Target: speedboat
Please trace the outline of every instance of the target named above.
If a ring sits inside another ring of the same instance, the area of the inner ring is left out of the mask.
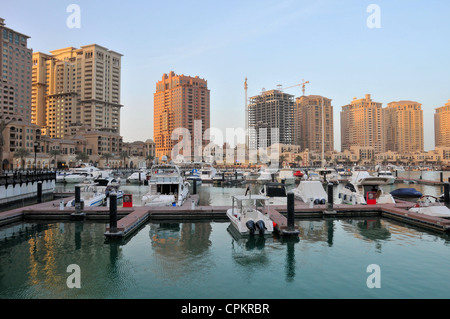
[[[315,173],[319,174],[320,178],[320,180],[324,183],[329,183],[338,184],[340,175],[337,173],[335,169],[329,168],[319,168],[315,170]]]
[[[273,221],[269,218],[268,214],[263,213],[264,209],[265,203],[269,198],[262,195],[244,195],[232,196],[232,208],[228,209],[226,213],[234,229],[242,236],[251,236],[255,235],[264,236],[271,236],[274,230]]]
[[[396,178],[392,173],[390,170],[381,170],[376,173],[375,172],[375,176],[383,177],[387,177],[388,179],[388,184],[394,184],[396,180]]]
[[[326,204],[327,200],[327,194],[321,182],[319,181],[301,181],[297,187],[293,191],[295,199],[303,201],[304,203],[308,203],[312,200],[314,204]]]
[[[187,178],[188,181],[196,181],[197,185],[200,185],[202,182],[201,176],[198,170],[194,168],[194,169],[191,170],[190,174]]]
[[[103,190],[99,189],[95,183],[86,183],[80,184],[75,186],[80,186],[80,199],[83,200],[85,207],[94,207],[103,206],[106,200],[106,195]],[[66,205],[68,207],[75,207],[75,199],[71,199],[73,200],[68,201]]]
[[[159,164],[157,165],[153,165],[151,169],[151,177],[148,183],[149,190],[147,194],[142,197],[142,206],[180,206],[185,202],[189,195],[189,183],[183,179],[179,167],[173,164]]]
[[[87,176],[88,175],[80,172],[73,172],[69,174],[64,176],[64,183],[81,183],[87,180]]]
[[[281,169],[277,178],[277,180],[279,183],[283,183],[287,185],[290,185],[295,184],[295,177],[292,170],[287,168],[282,168],[284,169]]]
[[[213,180],[217,173],[216,169],[210,164],[206,163],[208,164],[204,164],[200,170],[200,177],[203,183],[204,182],[213,182]]]
[[[286,184],[280,183],[269,182],[264,185],[263,186],[259,193],[261,195],[269,197],[268,204],[271,205],[287,205],[287,195],[285,185]]]
[[[266,183],[272,181],[272,173],[266,170],[261,170],[260,173],[259,177],[257,178],[257,182],[260,183]]]
[[[147,173],[145,171],[141,170],[139,171],[133,172],[127,179],[128,182],[132,184],[133,184],[145,181],[147,177]]]
[[[389,181],[388,177],[371,176],[367,171],[358,171],[354,170],[350,181],[339,192],[338,196],[342,203],[343,204],[348,204],[352,205],[361,204],[390,203],[395,203],[393,196],[389,193],[385,193],[380,186],[383,185],[388,185]]]
[[[415,206],[410,208],[408,211],[422,214],[435,217],[450,218],[450,209],[443,204],[437,197],[429,195],[425,195],[420,198],[417,202]]]

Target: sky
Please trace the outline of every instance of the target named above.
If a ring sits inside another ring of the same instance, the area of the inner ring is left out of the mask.
[[[248,97],[260,94],[263,88],[267,90],[292,86],[307,81],[306,94],[322,95],[331,99],[334,110],[335,149],[340,150],[340,112],[342,106],[350,103],[354,97],[362,98],[368,93],[385,107],[391,101],[410,100],[422,103],[424,118],[425,150],[434,149],[434,109],[444,105],[450,98],[450,18],[450,1],[381,0],[266,1],[202,0],[144,1],[98,0],[92,1],[32,0],[1,0],[0,17],[5,19],[6,26],[31,37],[27,45],[35,52],[46,52],[70,46],[77,48],[95,43],[122,54],[121,99],[121,134],[125,142],[142,141],[153,137],[153,95],[158,81],[169,71],[207,79],[210,93],[211,127],[219,128],[225,136],[226,128],[245,128],[245,102],[244,79],[248,78]],[[79,28],[70,28],[66,21],[75,12],[66,10],[72,4],[79,5]],[[301,85],[284,91],[297,96],[302,96]],[[379,10],[368,9],[374,3]],[[371,28],[371,22],[378,22],[377,27]]]

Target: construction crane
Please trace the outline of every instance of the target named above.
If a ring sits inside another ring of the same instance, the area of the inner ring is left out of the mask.
[[[305,90],[306,84],[308,84],[311,82],[307,81],[305,83],[304,79],[302,79],[302,83],[291,86],[284,88],[283,89],[281,84],[277,85],[277,89],[280,91],[288,89],[299,86],[303,86],[302,87],[303,96],[305,96]]]

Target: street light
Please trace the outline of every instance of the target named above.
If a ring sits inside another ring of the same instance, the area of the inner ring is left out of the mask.
[[[34,143],[34,171],[36,175],[37,165],[37,159],[36,161],[38,146],[39,148],[39,144],[36,140]]]

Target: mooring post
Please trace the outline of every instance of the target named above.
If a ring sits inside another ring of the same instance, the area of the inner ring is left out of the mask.
[[[75,186],[75,212],[78,214],[80,214],[81,210],[81,187],[79,186]]]
[[[109,195],[110,202],[109,206],[110,210],[110,228],[109,232],[112,233],[116,233],[117,231],[117,194],[113,193]]]
[[[37,203],[42,203],[42,181],[39,181],[37,184]]]
[[[194,195],[197,194],[197,182],[194,178],[193,183],[193,193]]]
[[[443,183],[443,172],[440,172],[440,182]]]
[[[287,206],[288,210],[287,217],[287,230],[289,231],[293,231],[294,229],[294,220],[295,222],[294,213],[294,194],[293,192],[289,192],[287,195]]]
[[[450,203],[450,183],[445,183],[444,186],[444,200],[446,205],[449,205]]]
[[[333,185],[332,183],[328,183],[328,210],[331,211],[333,210],[334,197],[333,192]]]
[[[271,175],[272,181],[273,183],[275,179],[275,174],[272,173]]]

